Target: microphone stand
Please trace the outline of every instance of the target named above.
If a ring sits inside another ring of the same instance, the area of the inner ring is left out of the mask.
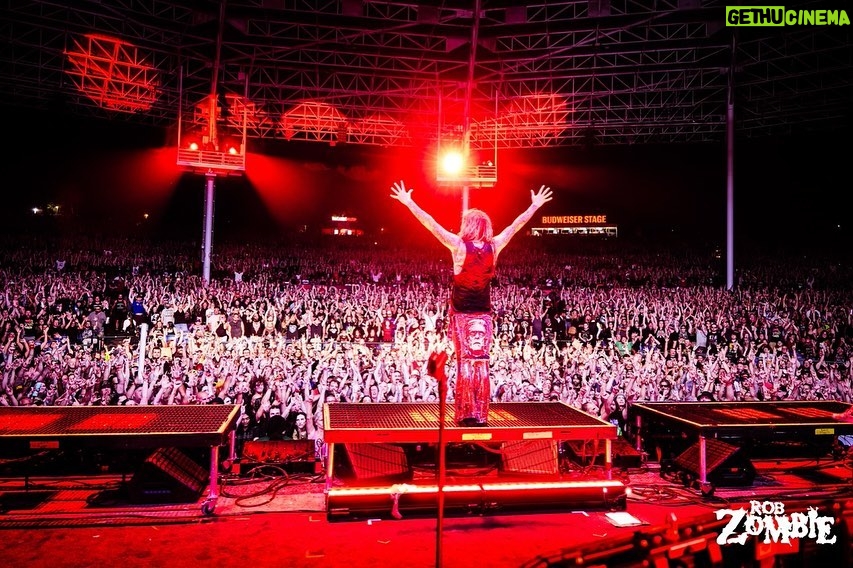
[[[436,546],[436,558],[435,562],[436,568],[443,568],[443,552],[442,548],[445,498],[444,489],[446,474],[445,451],[445,424],[446,412],[447,378],[444,369],[448,355],[443,352],[438,354],[434,353],[429,358],[428,369],[438,382],[439,406],[438,453],[437,515]]]

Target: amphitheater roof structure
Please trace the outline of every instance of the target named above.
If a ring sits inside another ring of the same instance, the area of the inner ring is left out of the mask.
[[[230,0],[224,3],[207,0],[5,0],[0,25],[0,104],[22,114],[55,111],[77,117],[171,127],[181,120],[204,120],[204,100],[215,93],[223,120],[246,125],[248,138],[384,145],[415,144],[468,131],[472,148],[525,148],[557,146],[705,142],[725,139],[728,96],[733,93],[736,133],[748,137],[788,136],[850,127],[853,96],[853,36],[850,25],[790,25],[778,27],[726,27],[726,3],[719,0],[561,0],[520,3],[515,0]],[[831,9],[828,3],[798,1],[785,6],[794,10]]]

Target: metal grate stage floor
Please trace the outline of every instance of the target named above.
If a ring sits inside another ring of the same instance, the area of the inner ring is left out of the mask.
[[[750,437],[792,435],[810,436],[823,435],[853,434],[853,424],[833,418],[833,414],[840,414],[849,408],[850,404],[834,401],[776,401],[772,402],[690,402],[668,403],[638,403],[632,406],[632,413],[641,420],[676,426],[684,430],[697,432],[707,436],[746,436]]]
[[[462,427],[455,424],[452,409],[448,409],[445,420],[445,442],[535,440],[539,439],[572,440],[615,439],[618,433],[615,426],[560,402],[526,403],[494,403],[490,405],[488,427]],[[433,443],[438,441],[439,419],[439,403],[358,404],[354,403],[334,403],[324,407],[325,439],[331,443]]]
[[[0,407],[0,442],[7,444],[17,441],[27,443],[31,449],[48,449],[76,445],[121,448],[154,448],[164,446],[204,446],[223,445],[228,442],[227,433],[234,428],[239,414],[239,407],[235,405],[204,405],[164,406],[108,407]]]

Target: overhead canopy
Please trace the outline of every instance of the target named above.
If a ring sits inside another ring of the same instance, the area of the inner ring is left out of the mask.
[[[747,136],[774,136],[850,126],[853,95],[853,43],[849,26],[726,27],[725,2],[714,0],[584,0],[520,3],[513,0],[481,0],[470,105],[472,146],[524,147],[657,142],[722,141],[726,129],[725,112],[732,34],[736,34],[736,131]],[[296,138],[364,144],[400,144],[437,138],[437,124],[453,125],[462,119],[469,75],[474,1],[272,0],[227,0],[218,85],[225,101],[236,101],[265,118],[250,121],[248,138]],[[23,0],[3,16],[4,47],[0,48],[0,104],[39,109],[56,109],[109,120],[121,119],[162,126],[175,125],[181,96],[188,106],[209,96],[218,29],[219,2],[200,0],[127,0],[100,3]],[[786,4],[786,9],[815,9],[814,3],[797,1]]]

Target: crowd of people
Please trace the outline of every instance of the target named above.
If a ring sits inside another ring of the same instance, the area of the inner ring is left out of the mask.
[[[214,275],[208,283],[201,279],[195,247],[97,239],[27,243],[17,237],[0,245],[0,405],[90,405],[239,404],[242,408],[239,431],[244,438],[323,439],[323,403],[394,403],[438,400],[438,385],[426,370],[430,353],[447,351],[448,394],[452,400],[455,379],[454,346],[447,333],[450,263],[431,246],[398,248],[371,243],[263,246],[223,245],[216,250]],[[653,252],[626,242],[573,241],[555,248],[527,236],[506,249],[492,293],[493,336],[489,367],[492,401],[562,401],[627,429],[628,408],[636,401],[853,400],[853,300],[850,264],[817,258],[754,258],[738,268],[736,288],[727,291],[721,283],[721,264],[714,251]]]

